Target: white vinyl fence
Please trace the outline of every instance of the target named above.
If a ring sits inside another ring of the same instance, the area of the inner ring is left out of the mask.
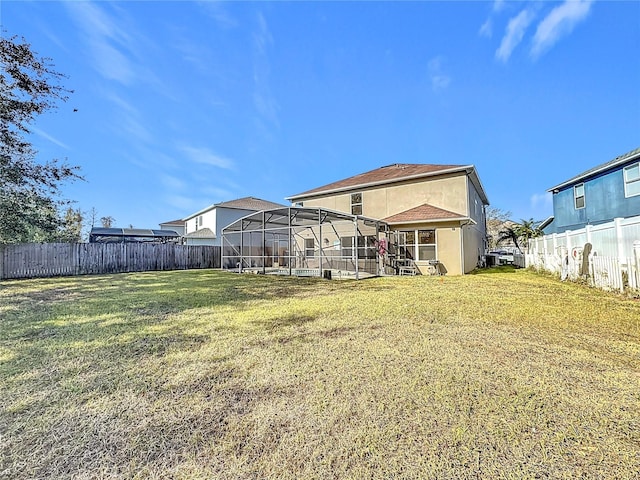
[[[528,252],[536,254],[558,254],[561,250],[567,252],[575,257],[587,242],[592,245],[592,253],[598,256],[610,257],[623,259],[634,256],[633,245],[635,241],[640,241],[640,216],[625,218],[617,218],[610,222],[596,225],[589,225],[581,229],[548,235],[530,240]]]
[[[625,288],[640,289],[640,216],[625,218],[616,218],[612,222],[596,225],[588,225],[582,229],[549,235],[530,240],[527,254],[520,256],[514,261],[517,265],[546,271],[560,275],[563,280],[584,281],[600,289],[624,291]],[[583,253],[587,244],[591,244],[591,250],[588,254],[588,258],[584,259]]]

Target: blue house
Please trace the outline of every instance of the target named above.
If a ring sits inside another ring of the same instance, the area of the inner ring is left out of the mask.
[[[611,221],[615,218],[631,217],[640,215],[640,147],[608,162],[586,171],[549,189],[553,196],[553,215],[540,226],[545,234],[560,233],[570,230],[582,229],[589,224],[593,225]]]

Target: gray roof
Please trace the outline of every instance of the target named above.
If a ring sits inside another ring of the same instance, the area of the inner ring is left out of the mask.
[[[178,220],[175,220],[164,222],[159,223],[159,225],[169,225],[180,226],[184,226],[184,220],[180,219],[176,219]]]
[[[640,159],[640,147],[617,157],[612,160],[590,169],[578,175],[547,190],[549,192],[569,186],[576,183],[579,183],[589,178],[604,172],[615,168],[638,159]]]
[[[216,235],[211,229],[207,228],[202,228],[200,229],[189,233],[184,237],[193,238],[216,238]]]
[[[250,196],[211,205],[195,213],[184,218],[185,221],[199,215],[218,207],[225,208],[246,210],[255,211],[267,210],[284,207],[287,205],[280,204]]]
[[[238,199],[220,203],[215,206],[221,207],[241,209],[250,210],[254,210],[259,211],[285,207],[287,205],[284,205],[261,199],[254,197],[245,197]]]

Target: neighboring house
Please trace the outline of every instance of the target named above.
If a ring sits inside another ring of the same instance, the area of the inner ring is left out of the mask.
[[[208,245],[221,246],[221,232],[224,227],[245,216],[258,211],[284,207],[284,205],[268,201],[253,197],[247,197],[238,199],[214,204],[187,217],[183,220],[185,227],[184,240],[186,245]]]
[[[161,229],[166,230],[173,230],[181,236],[185,235],[185,221],[181,219],[171,221],[162,223],[159,224]]]
[[[583,228],[589,224],[593,225],[611,221],[615,218],[626,218],[640,215],[640,147],[608,162],[586,171],[549,189],[553,196],[553,217],[540,224],[545,234],[562,233],[568,230],[575,230]]]
[[[467,273],[476,268],[486,248],[486,232],[485,207],[489,202],[474,166],[466,165],[393,164],[288,197],[292,204],[307,207],[318,207],[383,220],[394,230],[400,248],[407,252],[421,272],[425,273],[430,262],[438,260],[450,275]]]

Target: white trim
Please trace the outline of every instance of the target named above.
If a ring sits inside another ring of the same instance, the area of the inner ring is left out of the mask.
[[[574,206],[574,210],[578,210],[586,208],[586,194],[585,183],[583,182],[577,184],[573,186]],[[576,201],[580,198],[584,199],[583,200],[583,205],[579,208]],[[582,195],[578,196],[576,190],[578,187],[582,187]]]

